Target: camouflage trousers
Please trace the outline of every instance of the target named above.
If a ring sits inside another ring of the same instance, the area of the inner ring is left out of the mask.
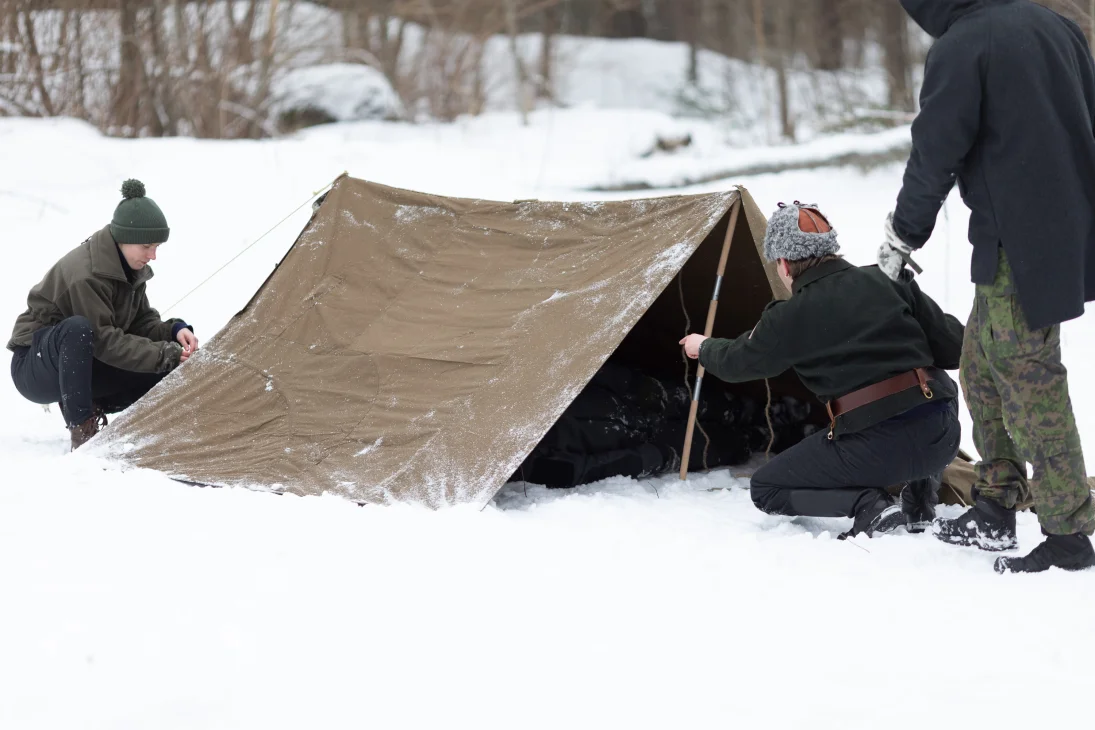
[[[977,285],[974,305],[965,332],[960,370],[962,387],[973,422],[974,443],[981,457],[976,488],[980,494],[1010,508],[1032,498],[1042,527],[1049,534],[1094,533],[1095,517],[1080,440],[1069,396],[1066,370],[1061,361],[1060,325],[1035,331],[1028,328],[1013,286],[1010,266],[1001,248],[997,273],[993,285]],[[1028,484],[1026,463],[1033,465],[1033,478]]]

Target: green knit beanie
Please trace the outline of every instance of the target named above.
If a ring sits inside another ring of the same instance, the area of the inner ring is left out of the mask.
[[[110,227],[110,231],[115,241],[121,244],[159,244],[168,240],[169,232],[165,216],[155,202],[150,198],[145,197],[145,186],[139,180],[129,179],[122,183],[121,191],[124,199],[116,207]]]

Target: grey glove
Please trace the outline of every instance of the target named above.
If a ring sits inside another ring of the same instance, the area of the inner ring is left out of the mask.
[[[884,242],[880,245],[877,255],[877,262],[880,269],[892,280],[897,281],[900,276],[908,257],[912,250],[896,233],[893,223],[893,211],[887,215],[884,227]]]

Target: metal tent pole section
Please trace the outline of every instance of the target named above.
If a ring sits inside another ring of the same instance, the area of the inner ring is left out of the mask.
[[[712,335],[721,286],[723,281],[729,253],[742,204],[741,193],[733,204],[718,266],[714,289],[707,316],[704,332],[705,338]],[[696,422],[703,375],[706,369],[700,364],[697,370],[681,459],[680,477],[682,481],[687,479],[688,467]]]

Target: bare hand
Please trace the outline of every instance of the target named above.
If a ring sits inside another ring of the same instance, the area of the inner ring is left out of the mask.
[[[686,355],[692,359],[698,359],[699,355],[700,347],[704,341],[709,338],[702,335],[696,334],[690,334],[680,340],[679,344],[684,347]]]
[[[191,330],[185,328],[180,330],[176,338],[179,343],[183,347],[183,351],[180,357],[180,363],[185,361],[199,349],[199,344],[198,340]]]

